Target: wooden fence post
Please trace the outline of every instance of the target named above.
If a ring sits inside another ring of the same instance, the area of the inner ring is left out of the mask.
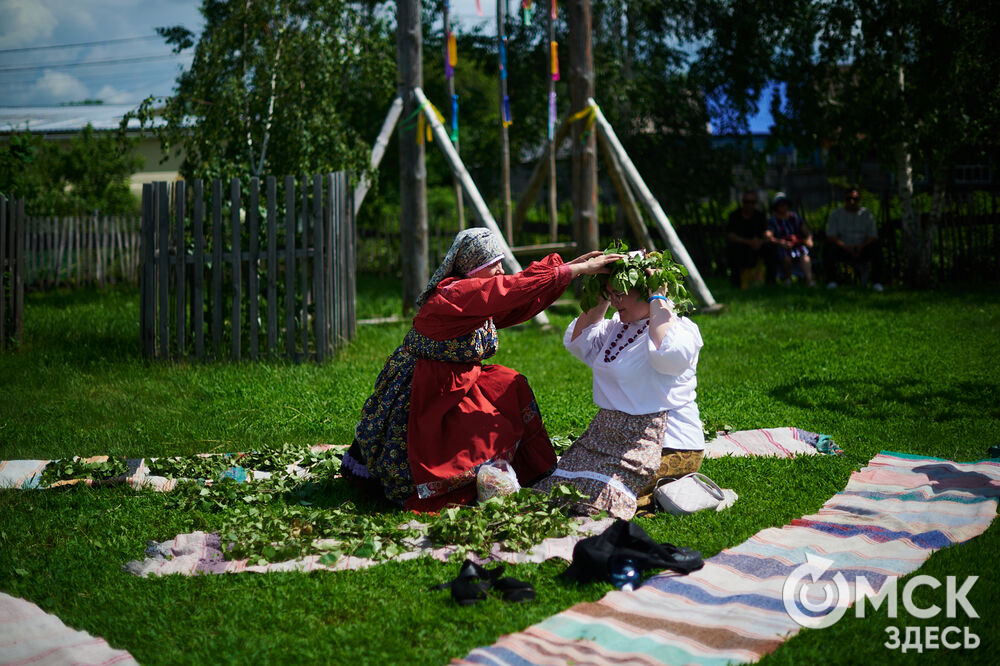
[[[295,202],[296,198],[294,177],[286,175],[285,182],[285,249],[284,253],[285,303],[285,341],[286,355],[290,358],[294,358],[295,348],[294,286],[296,273],[295,266]]]
[[[221,203],[222,195],[222,180],[214,179],[212,185],[212,202],[213,212],[211,236],[212,242],[212,275],[213,281],[210,305],[212,312],[212,333],[213,355],[217,359],[220,354],[222,327],[222,243]]]
[[[204,359],[204,220],[203,181],[199,179],[194,181],[193,235],[194,251],[192,277],[192,319],[194,343],[194,354],[199,359]]]
[[[234,361],[241,361],[241,312],[242,284],[241,265],[242,261],[240,212],[241,204],[240,181],[236,178],[232,178],[230,185],[230,218],[231,224],[232,290],[231,324],[232,336],[232,356]]]
[[[325,286],[325,273],[326,257],[324,240],[325,221],[323,199],[323,178],[318,174],[313,176],[313,205],[312,209],[313,241],[312,281],[314,312],[314,336],[317,362],[323,362],[327,354],[327,320]]]
[[[159,339],[159,358],[164,359],[169,358],[169,249],[168,245],[169,233],[169,199],[168,184],[160,181],[157,185],[156,217],[157,251],[156,263],[157,269],[157,335]]]
[[[277,345],[277,283],[277,258],[276,179],[273,175],[266,178],[267,202],[267,265],[268,269],[267,280],[267,354],[271,355],[275,353]]]
[[[250,199],[247,209],[246,218],[249,237],[249,251],[247,276],[249,316],[249,353],[251,358],[255,360],[259,358],[259,229],[259,217],[258,213],[259,199],[259,178],[253,177],[250,182]]]
[[[140,301],[141,339],[142,353],[145,358],[150,359],[154,357],[154,262],[154,249],[153,245],[154,237],[153,219],[154,203],[154,185],[147,183],[143,185],[142,196],[142,215],[140,235],[140,247],[143,258],[140,279]],[[76,245],[79,249],[79,239]]]
[[[187,253],[186,248],[185,218],[186,200],[186,183],[182,180],[178,180],[174,185],[174,201],[176,221],[175,256],[175,276],[176,292],[175,297],[177,358],[183,358],[186,354],[186,322],[185,318],[186,308],[186,290],[185,286]]]
[[[7,198],[0,194],[0,351],[5,351],[8,345],[7,334],[7,290],[9,283],[4,279],[9,267],[13,268],[8,260],[8,210],[10,206]]]

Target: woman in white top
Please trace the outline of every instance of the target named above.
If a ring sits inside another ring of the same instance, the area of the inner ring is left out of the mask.
[[[562,456],[553,474],[534,486],[546,493],[556,483],[570,483],[589,496],[587,507],[627,520],[634,516],[639,497],[649,494],[658,478],[680,476],[700,468],[705,442],[696,399],[696,366],[703,342],[697,325],[688,318],[675,315],[663,289],[647,295],[636,289],[625,293],[613,291],[570,324],[564,336],[564,346],[593,370],[593,400],[600,410],[584,433]],[[617,312],[609,319],[604,318],[610,304]]]

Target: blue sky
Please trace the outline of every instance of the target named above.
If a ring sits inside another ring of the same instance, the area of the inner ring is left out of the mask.
[[[196,32],[201,28],[200,0],[0,0],[0,106],[51,106],[88,99],[99,99],[109,104],[136,104],[149,95],[170,95],[178,72],[190,62],[190,53],[175,55],[154,32],[156,27],[182,25]],[[470,26],[482,23],[495,25],[496,3],[491,0],[480,0],[483,16],[478,15],[476,0],[450,0],[452,19]],[[769,120],[765,102],[762,115],[751,122],[751,131],[766,132]],[[515,12],[520,2],[511,0],[510,6]]]

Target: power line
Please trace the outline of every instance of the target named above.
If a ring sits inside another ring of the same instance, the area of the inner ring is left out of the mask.
[[[59,69],[81,67],[119,64],[169,59],[184,56],[187,54],[176,54],[172,53],[162,55],[112,59],[87,61],[54,63],[38,65],[17,66],[9,67],[0,67],[0,73],[19,71],[27,71],[47,69]]]
[[[90,46],[103,45],[138,41],[159,40],[163,38],[158,35],[132,37],[77,43],[15,48],[9,49],[0,49],[0,54],[41,50],[83,47]]]

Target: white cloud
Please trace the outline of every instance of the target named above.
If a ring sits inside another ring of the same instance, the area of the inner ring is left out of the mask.
[[[113,86],[109,85],[104,85],[97,93],[94,97],[101,100],[105,103],[112,104],[125,104],[132,103],[137,99],[138,95],[133,91],[126,91],[120,90]]]
[[[51,36],[57,24],[57,20],[51,11],[36,0],[4,0],[0,5],[0,48],[17,48]]]
[[[89,93],[87,86],[71,75],[52,70],[46,70],[38,80],[30,86],[24,97],[22,104],[50,104],[52,100],[69,101],[76,101],[86,99]]]

